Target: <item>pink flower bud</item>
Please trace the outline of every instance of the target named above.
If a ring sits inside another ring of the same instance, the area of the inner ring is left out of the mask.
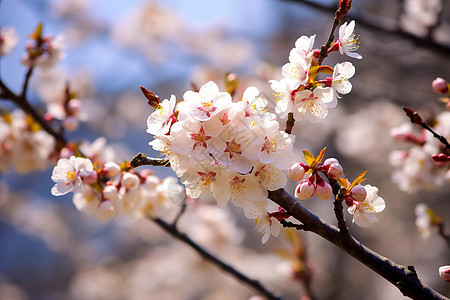
[[[354,201],[361,202],[365,200],[367,195],[366,188],[361,185],[355,185],[350,192],[350,196]]]
[[[67,116],[62,122],[62,126],[63,126],[65,130],[69,131],[73,131],[77,129],[79,124],[79,119],[73,116]]]
[[[67,104],[67,114],[72,116],[76,116],[78,114],[80,107],[80,100],[78,99],[71,99]]]
[[[96,171],[95,170],[88,173],[84,174],[81,176],[83,183],[88,184],[95,184],[97,182],[98,176]]]
[[[120,174],[121,170],[120,166],[114,162],[109,162],[105,163],[102,170],[103,174],[110,178],[115,177]]]
[[[329,158],[325,160],[323,164],[323,165],[325,168],[329,168],[330,165],[331,167],[331,165],[336,163],[339,164],[339,161],[335,158]]]
[[[296,181],[300,181],[304,176],[305,172],[305,169],[298,163],[296,163],[291,166],[288,171],[288,177],[292,180]]]
[[[302,200],[310,198],[314,195],[315,190],[315,186],[313,184],[310,180],[306,179],[299,184],[296,189],[295,196],[296,197]]]
[[[316,189],[316,194],[320,200],[325,200],[329,199],[332,195],[332,190],[331,186],[327,182],[323,181],[319,183],[318,182]]]
[[[160,183],[160,179],[156,176],[151,175],[146,178],[145,183],[146,188],[152,189],[156,189],[157,187]]]
[[[114,201],[117,197],[118,195],[118,191],[116,186],[112,185],[106,185],[102,192],[104,198],[108,200]]]
[[[447,94],[449,89],[449,88],[446,81],[443,79],[439,77],[437,77],[432,83],[432,87],[434,91],[435,92],[439,94]]]
[[[335,179],[339,178],[343,173],[343,169],[341,165],[338,163],[334,163],[330,165],[328,170],[327,175],[332,178]]]
[[[450,265],[446,265],[448,266],[441,266],[439,269],[439,276],[445,281],[450,282]]]
[[[132,190],[137,189],[139,186],[139,177],[135,174],[127,172],[123,175],[121,183],[127,189]]]

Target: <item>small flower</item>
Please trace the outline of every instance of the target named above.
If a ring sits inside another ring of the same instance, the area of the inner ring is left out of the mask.
[[[93,167],[92,163],[89,159],[78,157],[71,156],[70,159],[62,158],[57,162],[57,164],[53,170],[51,178],[56,183],[52,189],[51,193],[56,196],[64,195],[72,191],[76,193],[82,192],[82,181],[81,177],[86,175],[93,171]]]
[[[337,42],[339,46],[339,50],[341,54],[345,54],[350,57],[360,59],[363,57],[361,55],[355,52],[359,47],[357,40],[358,38],[355,37],[354,31],[355,25],[355,21],[351,21],[347,26],[347,22],[340,26],[339,31],[339,38]]]
[[[314,123],[318,122],[326,117],[328,113],[327,107],[332,108],[336,106],[336,102],[334,101],[333,90],[330,88],[317,87],[312,91],[308,90],[304,90],[297,92],[295,96],[294,107],[294,119],[299,120],[305,118],[309,121]]]
[[[355,73],[355,68],[352,63],[348,62],[342,62],[344,63],[339,63],[334,67],[334,71],[332,77],[332,81],[331,86],[334,91],[340,94],[347,94],[352,90],[352,86],[349,80]],[[336,97],[340,98],[339,96]]]
[[[282,68],[282,74],[285,78],[291,89],[295,89],[302,85],[306,84],[308,80],[308,74],[310,66],[305,60],[297,60],[294,62],[286,63]]]
[[[186,112],[181,111],[180,114],[185,114],[194,118],[200,121],[205,121],[209,119],[222,109],[228,106],[232,103],[231,95],[225,92],[219,92],[218,86],[214,82],[210,81],[200,88],[199,92],[188,91],[184,93],[183,97],[187,105]]]
[[[356,185],[350,190],[349,195],[349,196],[353,201],[360,202],[364,201],[366,199],[367,193],[366,188],[359,184],[357,185]]]
[[[295,43],[295,48],[292,49],[289,56],[289,61],[292,62],[302,61],[307,60],[307,59],[311,52],[312,51],[316,35],[313,35],[309,37],[305,36],[300,36]]]
[[[276,104],[275,111],[282,119],[286,118],[289,112],[292,112],[293,106],[292,90],[286,78],[281,79],[283,80],[278,81],[274,80],[270,80],[271,88],[275,91],[274,95],[276,98]]]
[[[17,44],[19,39],[15,29],[11,27],[2,27],[4,28],[0,28],[0,56],[3,56],[8,54],[11,53],[14,48]]]
[[[348,208],[348,212],[353,215],[353,222],[359,226],[365,228],[369,227],[372,223],[376,223],[379,219],[375,215],[381,212],[385,209],[385,202],[382,198],[378,196],[378,188],[370,185],[364,185],[367,192],[367,196],[364,201],[360,202],[354,202],[352,206]]]
[[[162,103],[158,104],[156,110],[148,117],[147,122],[147,128],[148,126],[147,133],[155,135],[163,135],[168,133],[172,124],[175,120],[173,116],[173,112],[176,104],[176,98],[173,94],[169,100],[165,99]]]

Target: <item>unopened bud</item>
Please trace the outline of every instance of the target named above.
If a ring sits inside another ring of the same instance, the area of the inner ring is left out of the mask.
[[[341,165],[338,163],[334,163],[330,165],[328,169],[327,175],[332,178],[335,179],[339,178],[343,173],[343,169]]]
[[[136,174],[132,174],[132,173],[127,172],[123,175],[122,180],[122,185],[126,188],[130,190],[133,190],[139,187],[139,178]]]
[[[83,175],[82,178],[83,183],[88,184],[95,184],[97,182],[98,176],[96,171],[95,170]]]
[[[113,201],[117,198],[118,195],[118,191],[116,186],[112,185],[106,185],[102,192],[104,199],[110,200]]]
[[[325,200],[329,199],[332,195],[332,190],[331,186],[327,182],[323,181],[318,184],[317,185],[316,190],[316,194],[320,200]]]
[[[109,162],[105,163],[102,170],[103,174],[110,178],[115,177],[120,174],[121,170],[120,166],[114,162]]]
[[[335,158],[328,158],[324,161],[323,166],[327,168],[331,165],[335,163],[339,164],[339,161]]]
[[[295,194],[295,197],[300,199],[302,200],[310,198],[313,196],[316,188],[315,187],[311,181],[307,179],[303,181],[297,186]]]
[[[291,166],[288,171],[288,177],[292,180],[296,181],[300,181],[304,176],[305,172],[305,169],[298,163],[296,163]]]
[[[450,282],[450,265],[446,265],[448,266],[441,266],[439,269],[439,276],[445,281]]]
[[[449,87],[447,83],[443,78],[437,77],[434,81],[433,79],[432,86],[433,90],[438,94],[447,94],[449,90]]]
[[[156,189],[159,183],[160,183],[160,179],[156,176],[150,175],[152,176],[148,176],[145,181],[145,187],[151,189]]]
[[[365,200],[367,195],[367,192],[364,186],[360,185],[355,185],[350,192],[350,196],[354,201],[361,202]]]

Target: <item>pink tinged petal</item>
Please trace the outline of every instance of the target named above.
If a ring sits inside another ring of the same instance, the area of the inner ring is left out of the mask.
[[[443,266],[439,267],[439,276],[440,276],[442,280],[449,282],[450,282],[450,267],[448,264],[447,266]]]
[[[253,86],[250,86],[245,90],[243,95],[242,100],[247,101],[251,104],[255,97],[259,96],[259,92],[257,88]]]
[[[72,191],[74,188],[73,184],[66,184],[63,182],[58,182],[53,186],[51,190],[51,194],[55,196],[59,196],[64,195]]]
[[[83,190],[83,183],[81,179],[81,178],[78,177],[75,181],[73,187],[73,193],[81,193]]]

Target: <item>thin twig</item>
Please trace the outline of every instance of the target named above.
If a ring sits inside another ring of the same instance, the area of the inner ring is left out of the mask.
[[[170,224],[159,218],[154,218],[156,219],[151,219],[157,224],[164,230],[175,238],[183,242],[188,245],[196,251],[200,256],[221,268],[224,271],[230,274],[234,277],[240,281],[245,283],[269,299],[277,300],[281,300],[282,298],[276,296],[268,290],[258,281],[250,278],[235,269],[206,250],[191,239],[185,234],[179,231],[174,225]]]
[[[442,136],[437,133],[427,124],[425,122],[418,112],[415,111],[410,108],[403,106],[403,109],[405,113],[410,119],[413,124],[416,124],[427,130],[432,133],[434,137],[440,141],[447,149],[450,149],[450,145],[449,143],[444,136]]]
[[[184,213],[185,212],[187,207],[186,202],[186,198],[184,198],[182,203],[181,208],[177,215],[172,223],[172,225],[176,227],[180,218]]]
[[[28,88],[29,82],[33,72],[34,68],[33,64],[32,66],[30,66],[26,74],[22,90],[21,97],[21,98],[25,98]]]

